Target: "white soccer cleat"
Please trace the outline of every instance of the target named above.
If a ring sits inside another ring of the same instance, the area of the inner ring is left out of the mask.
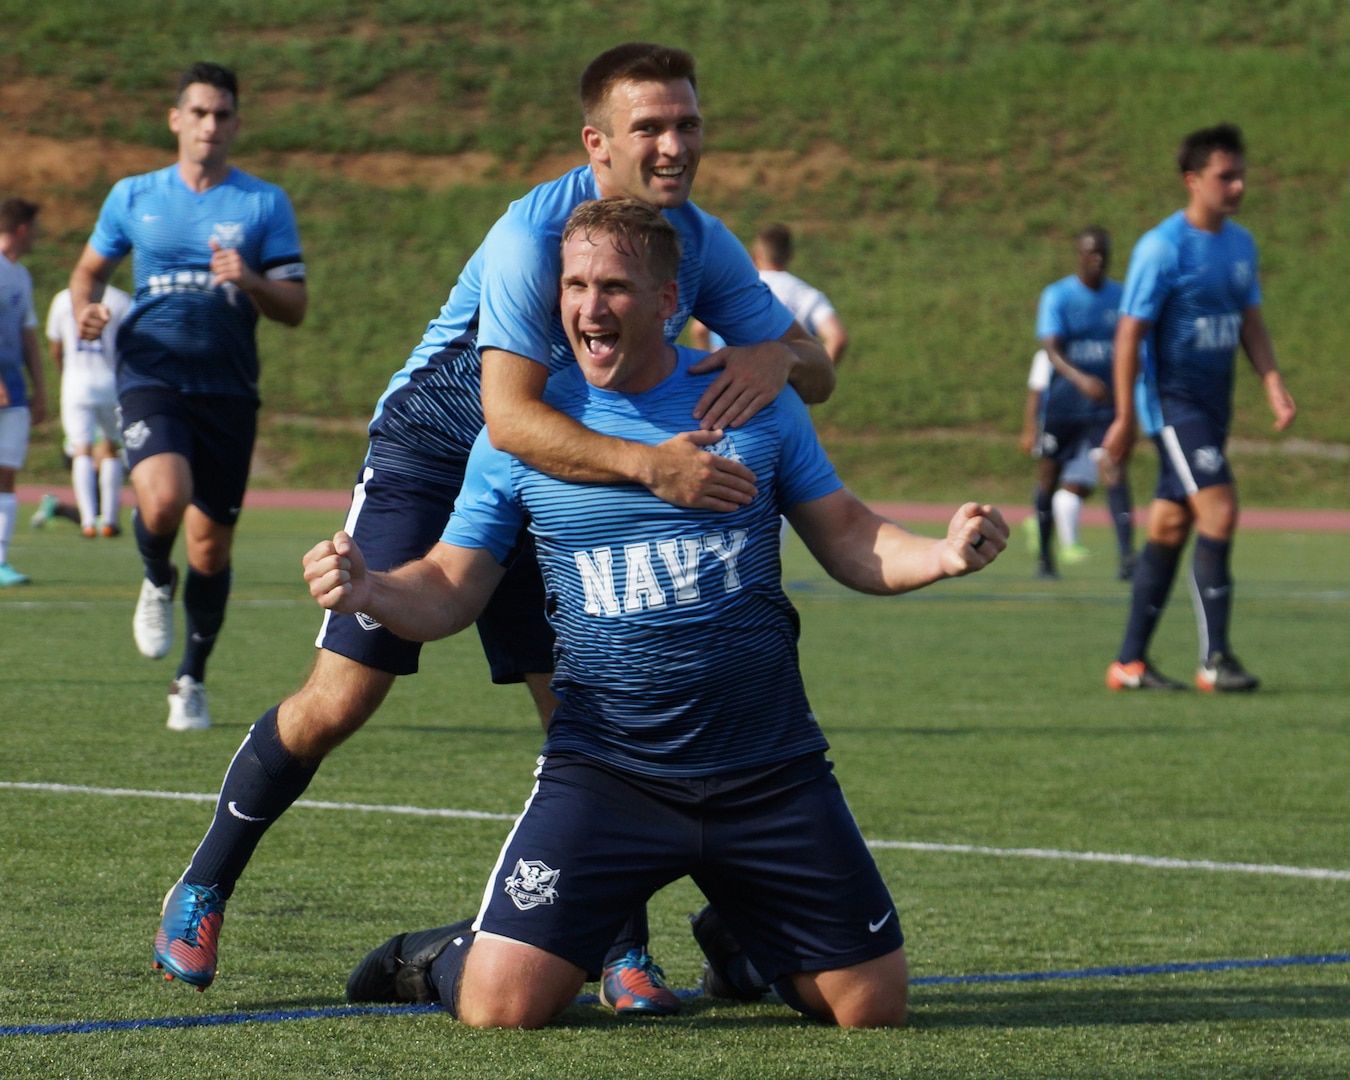
[[[172,683],[168,699],[170,709],[167,726],[171,730],[179,731],[208,729],[211,725],[204,685],[189,675],[182,675]]]
[[[175,568],[172,580],[168,586],[157,587],[147,579],[143,579],[140,594],[133,618],[133,634],[136,646],[142,655],[151,659],[160,659],[167,655],[173,645],[174,635],[173,601],[178,576]]]

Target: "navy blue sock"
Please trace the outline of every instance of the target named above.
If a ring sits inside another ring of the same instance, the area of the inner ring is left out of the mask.
[[[291,755],[282,745],[277,730],[277,708],[273,707],[253,725],[231,763],[222,786],[214,818],[182,879],[187,883],[212,886],[228,898],[267,828],[303,793],[318,768],[318,762],[307,765]]]
[[[1116,534],[1119,555],[1122,560],[1128,558],[1133,552],[1132,497],[1129,485],[1124,482],[1107,487],[1107,497],[1108,505]]]
[[[458,1019],[457,1003],[460,980],[467,955],[475,936],[474,932],[466,928],[463,935],[453,940],[432,964],[430,971],[432,985],[440,996],[441,1003],[450,1014]]]
[[[161,588],[172,583],[172,567],[170,559],[176,538],[176,531],[164,536],[150,533],[137,509],[132,513],[132,523],[137,546],[145,567],[145,576],[154,585]]]
[[[1146,656],[1147,648],[1167,600],[1177,573],[1181,550],[1150,541],[1145,545],[1134,571],[1130,614],[1118,658],[1122,664],[1142,659]]]
[[[1215,652],[1229,654],[1228,634],[1231,608],[1232,582],[1230,571],[1231,541],[1223,541],[1197,534],[1193,557],[1193,573],[1202,662]]]
[[[1037,519],[1039,546],[1039,559],[1048,567],[1053,568],[1051,545],[1054,530],[1054,521],[1052,507],[1053,492],[1047,492],[1038,487],[1035,492],[1034,505]]]
[[[649,936],[649,930],[646,905],[630,914],[604,958],[605,966],[622,958],[632,949],[640,949],[645,951]]]
[[[188,567],[183,596],[186,615],[186,643],[177,676],[189,675],[201,683],[205,677],[205,666],[223,622],[232,580],[232,570],[228,567],[220,573],[208,576]]]

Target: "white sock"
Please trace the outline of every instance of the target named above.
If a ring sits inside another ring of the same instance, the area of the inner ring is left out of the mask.
[[[17,512],[17,494],[11,493],[0,493],[0,564],[7,562],[7,550],[14,528]]]
[[[99,482],[101,498],[102,517],[104,524],[113,525],[119,524],[120,512],[120,498],[123,479],[123,467],[120,457],[115,456],[101,461],[99,467]]]
[[[1060,548],[1075,546],[1078,542],[1079,522],[1083,503],[1081,496],[1061,487],[1055,491],[1052,497],[1052,513],[1055,520]]]
[[[97,475],[92,457],[86,454],[73,458],[71,472],[74,491],[82,527],[93,527],[97,515],[98,499]]]

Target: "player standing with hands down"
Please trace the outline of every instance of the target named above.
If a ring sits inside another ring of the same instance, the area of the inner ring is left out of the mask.
[[[185,529],[188,567],[183,591],[187,635],[182,659],[170,689],[168,726],[175,731],[210,727],[204,684],[206,664],[224,620],[229,591],[233,533],[242,507],[255,437],[259,403],[256,325],[260,315],[292,327],[301,324],[307,308],[307,291],[299,238],[290,202],[282,189],[232,167],[227,158],[240,129],[236,76],[221,66],[200,61],[184,72],[168,122],[178,141],[178,161],[165,169],[124,179],[114,186],[70,280],[71,300],[82,337],[97,339],[111,315],[101,295],[119,261],[134,249],[135,299],[118,335],[118,391],[125,444],[138,506],[132,520],[145,574],[133,621],[134,638],[141,654],[157,660],[174,645],[173,608],[179,575],[170,558],[180,528]]]
[[[1136,418],[1135,385],[1143,343],[1148,342],[1145,384],[1150,406],[1160,412],[1159,478],[1149,516],[1148,538],[1135,569],[1130,613],[1120,651],[1105,678],[1110,689],[1178,690],[1183,685],[1162,675],[1148,660],[1147,648],[1173,584],[1186,540],[1196,530],[1191,581],[1200,638],[1200,663],[1194,682],[1202,692],[1250,691],[1260,683],[1231,653],[1228,636],[1232,591],[1230,552],[1238,518],[1236,490],[1224,449],[1231,420],[1235,352],[1241,346],[1264,387],[1277,431],[1286,429],[1297,411],[1280,373],[1262,313],[1256,245],[1249,232],[1229,219],[1240,209],[1246,182],[1245,146],[1239,129],[1229,123],[1194,131],[1182,140],[1177,161],[1189,195],[1187,206],[1144,235],[1134,248],[1125,285],[1115,343],[1114,372],[1116,416],[1103,445],[1115,461],[1124,461],[1134,438]]]

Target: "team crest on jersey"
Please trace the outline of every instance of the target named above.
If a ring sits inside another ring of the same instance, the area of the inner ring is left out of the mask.
[[[1240,289],[1246,289],[1249,285],[1252,279],[1252,268],[1250,262],[1245,260],[1234,262],[1232,270],[1232,282]]]
[[[1194,453],[1194,466],[1196,471],[1211,475],[1219,473],[1223,467],[1224,461],[1223,452],[1216,446],[1206,446],[1197,449]]]
[[[145,444],[151,434],[149,426],[142,420],[138,420],[123,430],[123,440],[127,449],[138,452]]]
[[[355,616],[356,620],[363,630],[368,631],[373,631],[381,628],[382,624],[364,613],[358,612]]]
[[[562,870],[554,870],[541,861],[519,859],[513,872],[505,881],[505,891],[520,910],[525,911],[541,906],[553,904],[558,896],[557,884]]]
[[[724,437],[716,443],[705,448],[707,452],[720,456],[739,464],[743,464],[744,460],[736,450],[733,438],[729,435]]]
[[[218,222],[213,226],[212,239],[216,240],[222,248],[236,249],[242,245],[244,238],[244,224],[236,222]]]

